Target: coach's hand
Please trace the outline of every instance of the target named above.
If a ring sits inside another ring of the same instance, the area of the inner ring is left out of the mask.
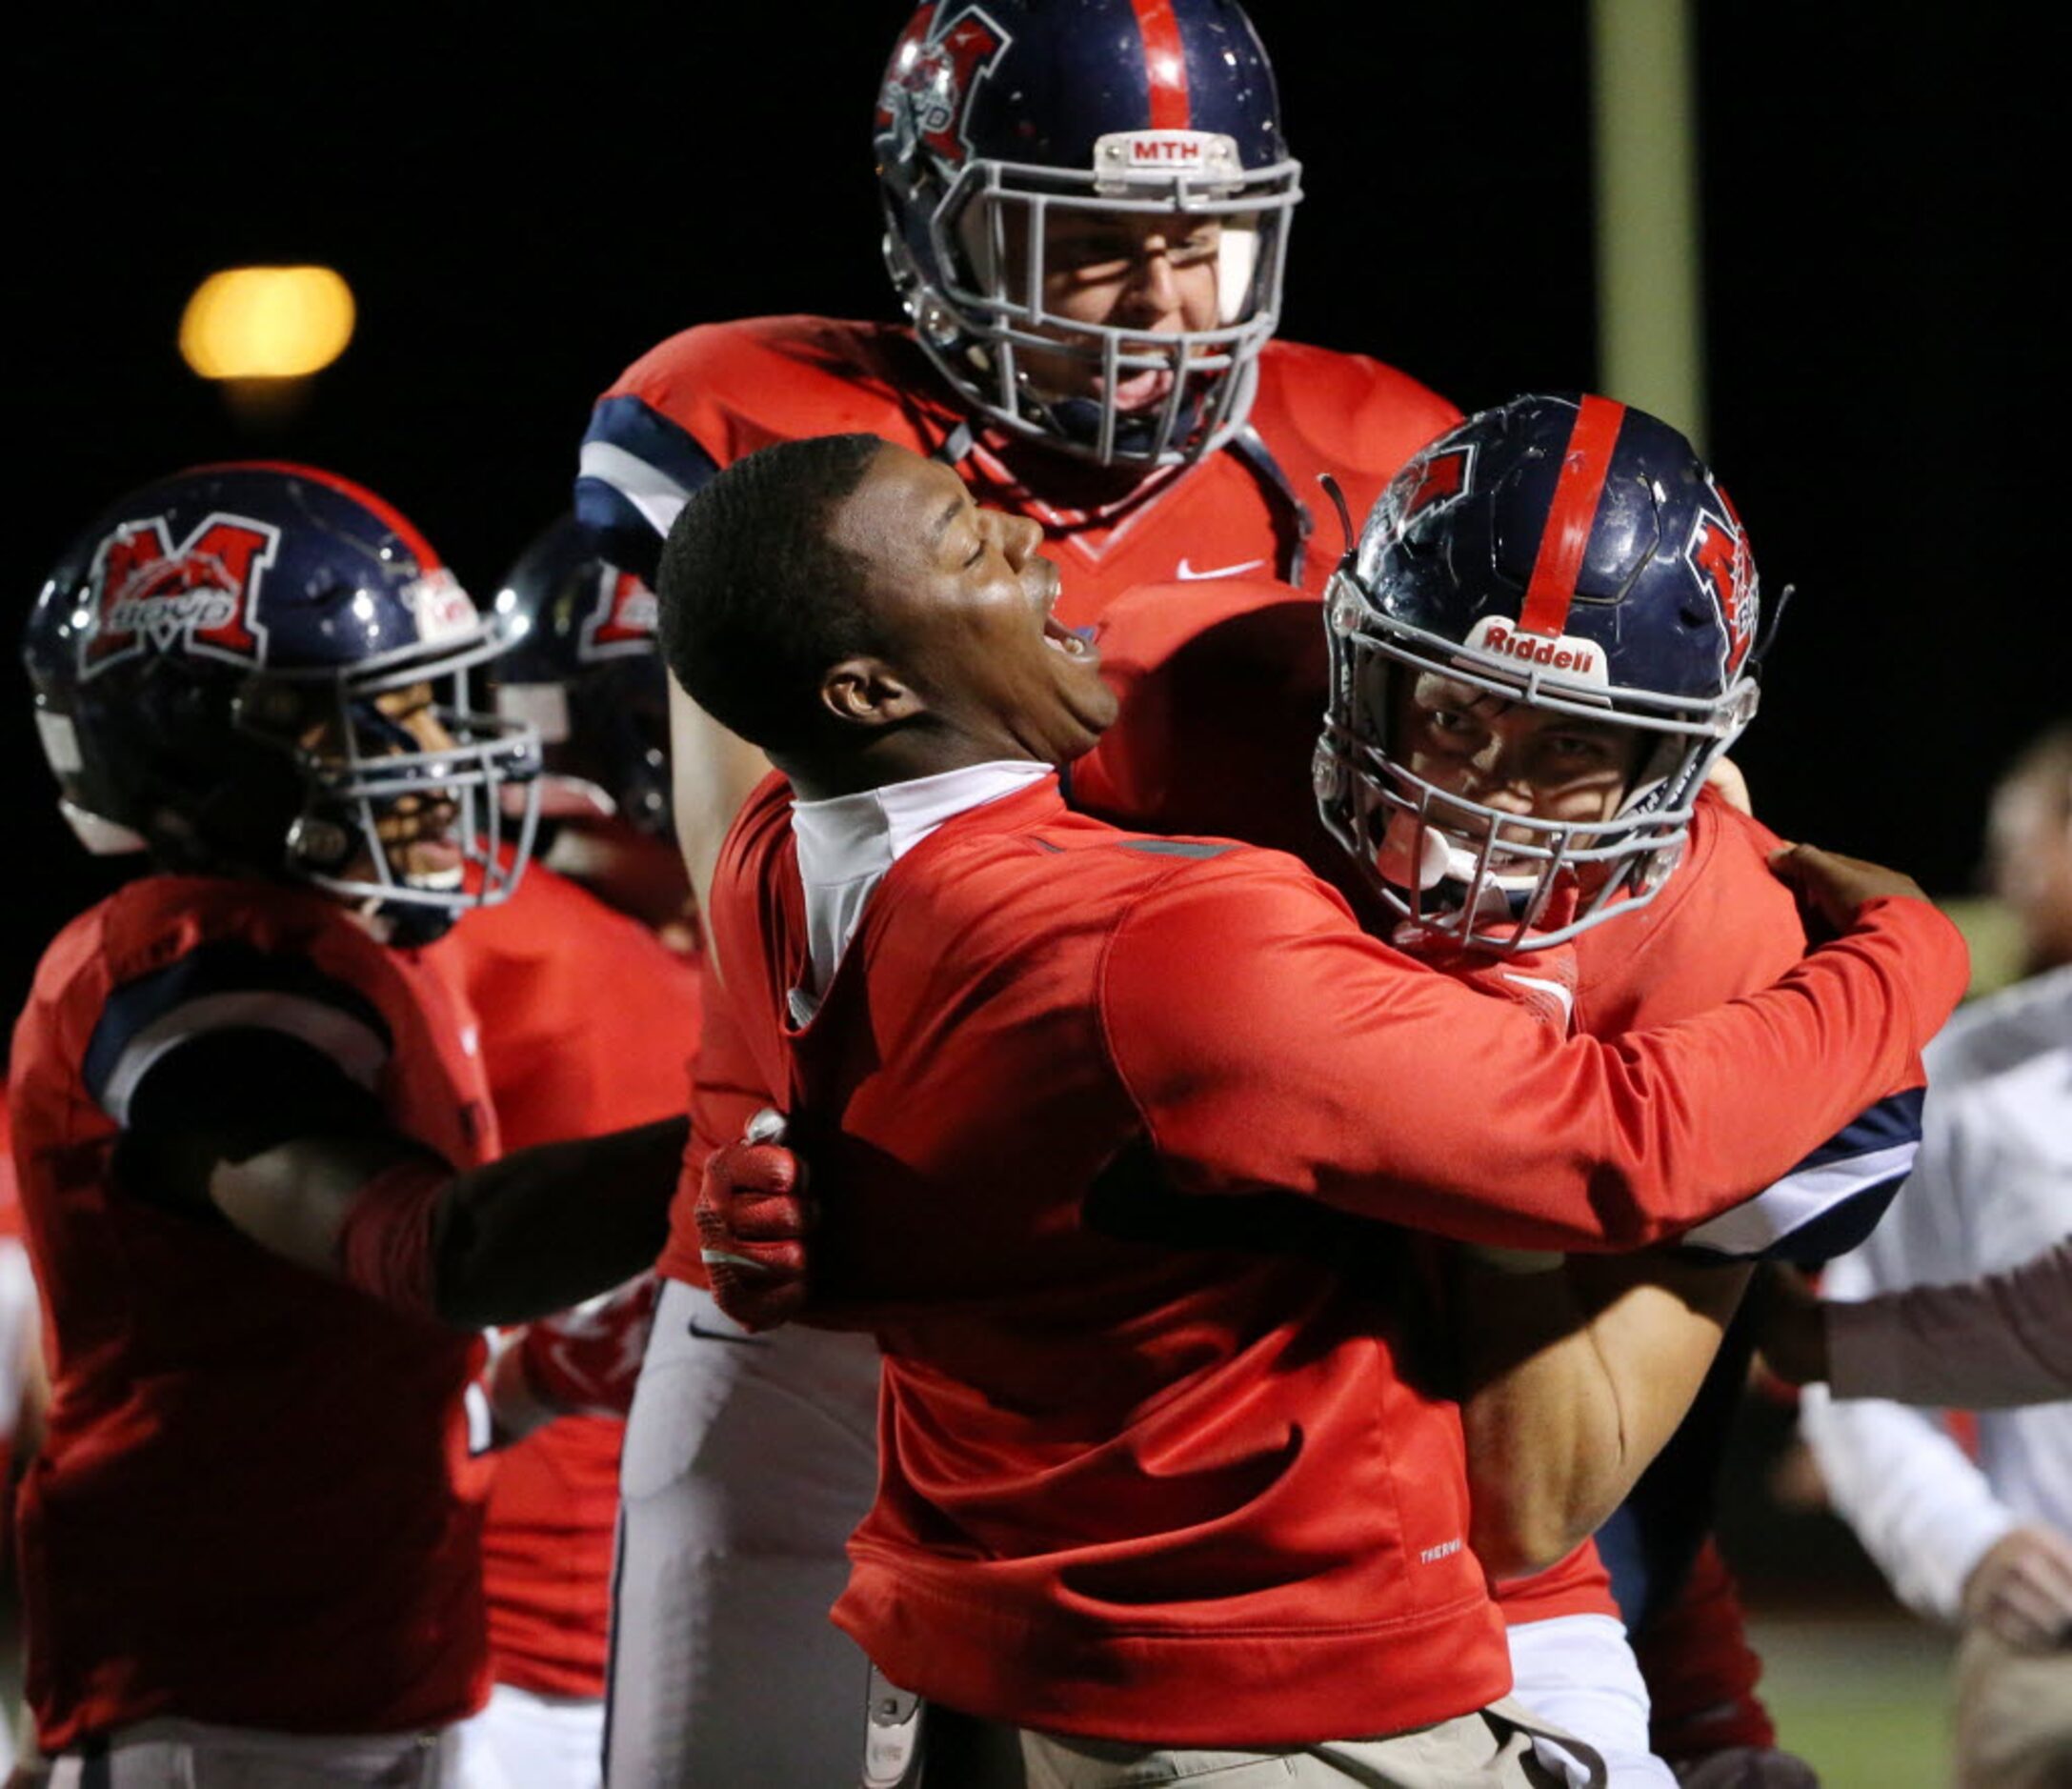
[[[2013,1528],[1982,1555],[1966,1578],[1961,1591],[1961,1613],[1966,1623],[1984,1625],[2010,1645],[2023,1650],[2047,1651],[2064,1647],[2072,1638],[2072,1541],[2042,1523]]]
[[[1769,864],[1774,874],[1794,890],[1804,908],[1838,933],[1853,926],[1858,910],[1870,900],[1897,896],[1926,900],[1925,892],[1909,876],[1882,866],[1823,851],[1809,844],[1787,846],[1770,854]]]
[[[714,1151],[704,1165],[694,1215],[713,1298],[727,1316],[753,1332],[773,1328],[797,1316],[810,1295],[810,1261],[805,1240],[816,1212],[808,1195],[805,1162],[784,1145],[785,1128],[781,1116],[766,1108],[752,1119],[741,1140]]]

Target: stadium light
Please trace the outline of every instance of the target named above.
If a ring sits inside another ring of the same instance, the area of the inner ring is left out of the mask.
[[[234,268],[214,273],[203,282],[189,301],[179,327],[178,345],[183,357],[195,373],[211,380],[291,379],[310,375],[335,361],[352,338],[355,316],[352,294],[345,280],[332,269],[315,266]]]

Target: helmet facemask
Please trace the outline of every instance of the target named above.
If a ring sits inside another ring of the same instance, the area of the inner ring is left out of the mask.
[[[1101,463],[1149,467],[1185,464],[1221,446],[1243,426],[1255,392],[1257,356],[1277,327],[1289,217],[1299,197],[1298,164],[1288,158],[1248,171],[1230,137],[1191,131],[1116,132],[1096,142],[1094,168],[1082,171],[983,159],[967,161],[945,187],[928,180],[905,195],[909,217],[926,234],[921,253],[901,234],[895,212],[886,247],[895,280],[930,358],[975,410],[1005,429]],[[1173,237],[1214,231],[1217,321],[1210,328],[1158,332],[1076,319],[1055,308],[1044,292],[1056,258],[1050,243],[1053,221],[1079,217],[1113,220],[1170,219]],[[1061,363],[1080,369],[1091,389],[1082,394],[1054,389]],[[1157,153],[1164,162],[1132,165]]]
[[[1713,698],[1670,696],[1562,675],[1410,626],[1375,610],[1351,573],[1340,571],[1326,596],[1333,693],[1316,764],[1317,794],[1325,826],[1353,857],[1383,904],[1407,925],[1465,949],[1509,954],[1550,947],[1651,901],[1680,859],[1697,798],[1710,770],[1754,715],[1758,686],[1745,676]],[[1615,813],[1600,820],[1553,820],[1499,810],[1414,774],[1399,744],[1401,693],[1419,672],[1435,672],[1488,699],[1633,729],[1643,740],[1639,762]]]
[[[303,803],[286,832],[284,867],[290,874],[367,909],[386,920],[396,942],[425,943],[472,908],[497,904],[513,892],[533,850],[538,816],[539,742],[532,727],[475,709],[469,673],[508,644],[493,621],[433,643],[415,643],[334,670],[273,671],[248,682],[232,712],[237,728],[286,750],[300,779]],[[398,719],[381,698],[430,685],[430,706],[415,710],[437,728],[436,745]],[[410,847],[434,841],[451,848],[452,863],[429,867],[409,863]]]

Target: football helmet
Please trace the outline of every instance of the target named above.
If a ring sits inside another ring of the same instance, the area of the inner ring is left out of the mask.
[[[543,746],[541,814],[550,819],[602,814],[621,817],[645,834],[666,836],[672,829],[668,748],[668,682],[656,643],[656,599],[646,584],[599,558],[572,514],[551,525],[522,553],[494,598],[493,610],[514,636],[512,648],[493,667],[497,713],[535,727]]]
[[[1231,0],[923,0],[895,47],[880,90],[875,136],[892,275],[929,358],[974,410],[1004,428],[1106,464],[1174,465],[1217,449],[1242,426],[1253,399],[1258,354],[1277,325],[1288,220],[1299,197],[1298,169],[1282,141],[1272,70],[1249,20]],[[1216,226],[1217,326],[1156,334],[1069,318],[1045,303],[1046,223],[1068,213],[1113,219],[1174,212]],[[1039,390],[1023,361],[1032,352],[1087,368],[1095,396],[1061,396]],[[1134,381],[1139,396],[1126,406],[1122,388]]]
[[[95,853],[143,850],[171,871],[282,874],[378,912],[396,942],[425,942],[469,907],[498,902],[514,889],[531,847],[536,803],[507,823],[497,793],[537,776],[540,746],[531,728],[471,711],[468,673],[508,644],[495,615],[484,617],[415,528],[372,492],[321,470],[277,462],[240,462],[196,468],[146,486],[108,511],[76,539],[44,586],[27,623],[24,649],[41,740],[73,828]]]
[[[1528,395],[1473,417],[1421,450],[1387,487],[1326,591],[1326,623],[1332,664],[1329,706],[1315,768],[1321,817],[1390,909],[1409,924],[1467,948],[1512,952],[1554,945],[1650,899],[1677,863],[1705,775],[1756,713],[1758,581],[1745,533],[1727,495],[1683,435],[1652,416],[1602,397]],[[1422,672],[1435,672],[1481,697],[1636,730],[1645,743],[1617,812],[1601,821],[1556,821],[1502,811],[1414,774],[1398,734],[1405,692]]]

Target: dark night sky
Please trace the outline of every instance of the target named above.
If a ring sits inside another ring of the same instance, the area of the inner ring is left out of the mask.
[[[563,502],[591,399],[634,354],[693,321],[774,311],[887,315],[867,136],[872,95],[904,0],[772,6],[553,5],[251,8],[203,4],[49,9],[16,26],[13,388],[18,462],[5,572],[20,613],[70,535],[123,490],[182,463],[259,452],[318,461],[372,485],[412,515],[479,592]],[[1800,586],[1759,725],[1740,750],[1764,816],[1781,831],[1905,865],[1934,891],[1966,886],[1986,783],[2022,739],[2064,708],[2065,623],[2047,605],[2043,570],[2048,191],[2042,57],[1988,9],[1881,9],[1700,0],[1700,26],[1713,457],[1748,520],[1767,591]],[[1580,0],[1419,10],[1257,0],[1308,194],[1295,231],[1284,333],[1392,360],[1470,408],[1525,390],[1593,383],[1587,90]],[[181,306],[200,277],[225,264],[307,260],[337,266],[359,299],[359,333],[294,422],[253,433],[179,363],[172,340]],[[14,764],[14,854],[0,995],[11,1012],[40,944],[97,886],[55,814],[10,647],[0,744]]]

